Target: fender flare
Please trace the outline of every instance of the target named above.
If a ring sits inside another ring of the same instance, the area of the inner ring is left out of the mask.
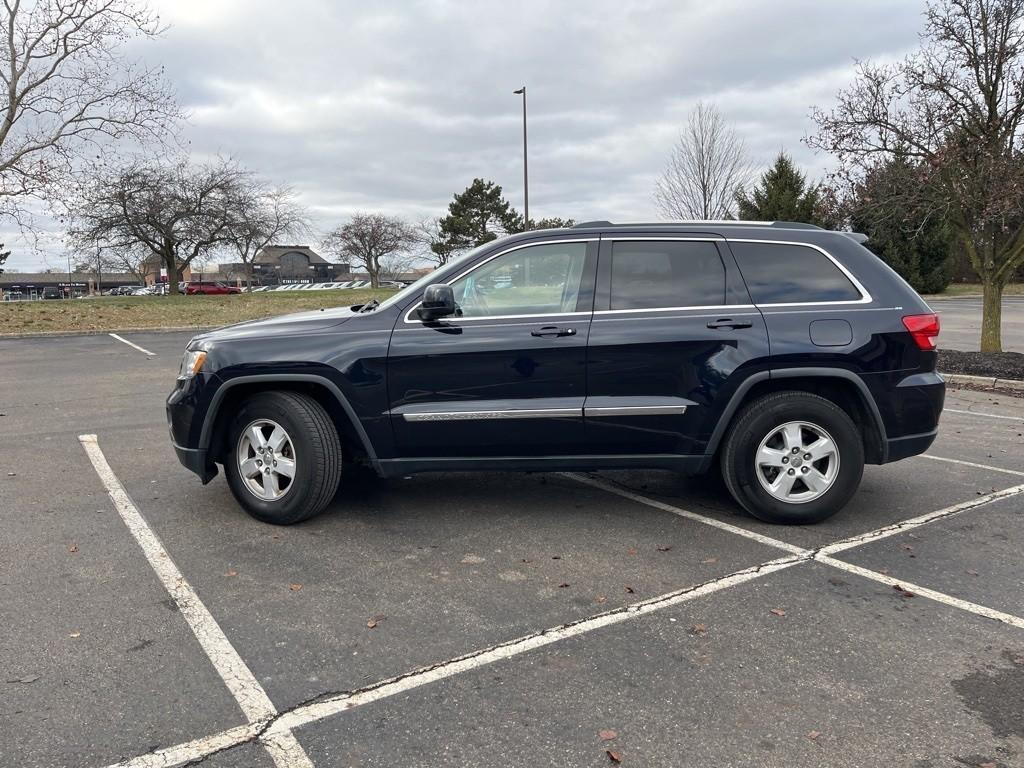
[[[225,396],[234,387],[244,384],[309,383],[322,386],[329,391],[341,407],[352,424],[372,466],[379,471],[379,460],[372,444],[362,424],[348,400],[336,384],[325,377],[313,374],[262,374],[240,376],[225,380],[215,392],[205,415],[200,435],[199,447],[203,452],[208,451],[212,438],[213,427],[216,422],[220,407]]]
[[[880,437],[880,445],[882,464],[886,460],[888,452],[888,441],[884,423],[875,400],[863,379],[855,373],[846,369],[814,367],[797,367],[758,372],[750,376],[740,384],[724,410],[707,446],[706,453],[709,457],[715,453],[734,414],[751,388],[757,383],[768,379],[805,378],[836,378],[851,382],[857,389],[862,397]]]

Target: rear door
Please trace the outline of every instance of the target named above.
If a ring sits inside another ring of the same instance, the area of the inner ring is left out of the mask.
[[[602,237],[594,312],[588,350],[587,398],[585,408],[587,443],[593,452],[608,455],[702,455],[725,404],[750,371],[768,369],[768,339],[764,321],[751,301],[724,239],[716,234],[690,233],[678,236],[609,234]]]
[[[597,258],[597,238],[583,236],[550,241],[519,243],[485,257],[451,281],[461,315],[427,323],[417,318],[415,305],[400,317],[393,332],[388,361],[390,413],[398,452],[402,457],[531,457],[579,453],[584,445],[583,411],[586,381],[586,346],[590,325]]]

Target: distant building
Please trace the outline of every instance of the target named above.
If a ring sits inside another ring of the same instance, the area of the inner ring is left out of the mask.
[[[103,272],[101,285],[97,283],[97,275],[90,273],[71,273],[54,271],[47,273],[27,273],[5,272],[0,275],[0,300],[5,300],[77,297],[124,285],[138,285],[137,279],[128,274]]]
[[[257,254],[251,266],[252,282],[259,284],[330,282],[348,275],[351,266],[347,264],[337,264],[329,262],[307,245],[272,245],[261,249]],[[250,265],[239,262],[220,264],[221,275],[230,280],[246,280],[250,274]]]

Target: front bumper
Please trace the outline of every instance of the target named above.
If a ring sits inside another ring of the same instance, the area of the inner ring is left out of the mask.
[[[207,451],[200,449],[188,449],[172,443],[174,449],[179,461],[183,466],[199,476],[203,484],[209,483],[219,473],[216,464],[207,460]]]
[[[213,391],[219,382],[215,376],[201,373],[191,379],[179,382],[166,400],[166,411],[171,442],[177,456],[182,465],[198,475],[203,483],[207,483],[217,475],[218,471],[207,450],[208,446],[202,445],[202,431]]]

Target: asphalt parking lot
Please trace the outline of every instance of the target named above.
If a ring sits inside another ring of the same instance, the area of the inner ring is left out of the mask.
[[[929,298],[928,303],[940,316],[942,331],[939,338],[940,348],[964,351],[978,351],[980,342],[981,316],[982,300],[979,295],[947,298]],[[1017,352],[1024,353],[1024,296],[1005,296],[1003,300],[1003,324],[1002,329],[1003,349],[1008,352]]]
[[[221,478],[204,487],[177,463],[169,444],[162,408],[188,334],[125,333],[140,350],[105,335],[0,341],[0,430],[4,447],[0,478],[0,765],[27,766],[414,766],[601,765],[718,766],[1024,766],[1024,400],[970,391],[950,391],[939,438],[928,456],[866,470],[861,490],[844,512],[816,527],[765,526],[741,513],[721,489],[656,471],[588,475],[440,474],[387,482],[361,476],[346,479],[330,511],[306,524],[282,530],[255,522],[238,509]]]

